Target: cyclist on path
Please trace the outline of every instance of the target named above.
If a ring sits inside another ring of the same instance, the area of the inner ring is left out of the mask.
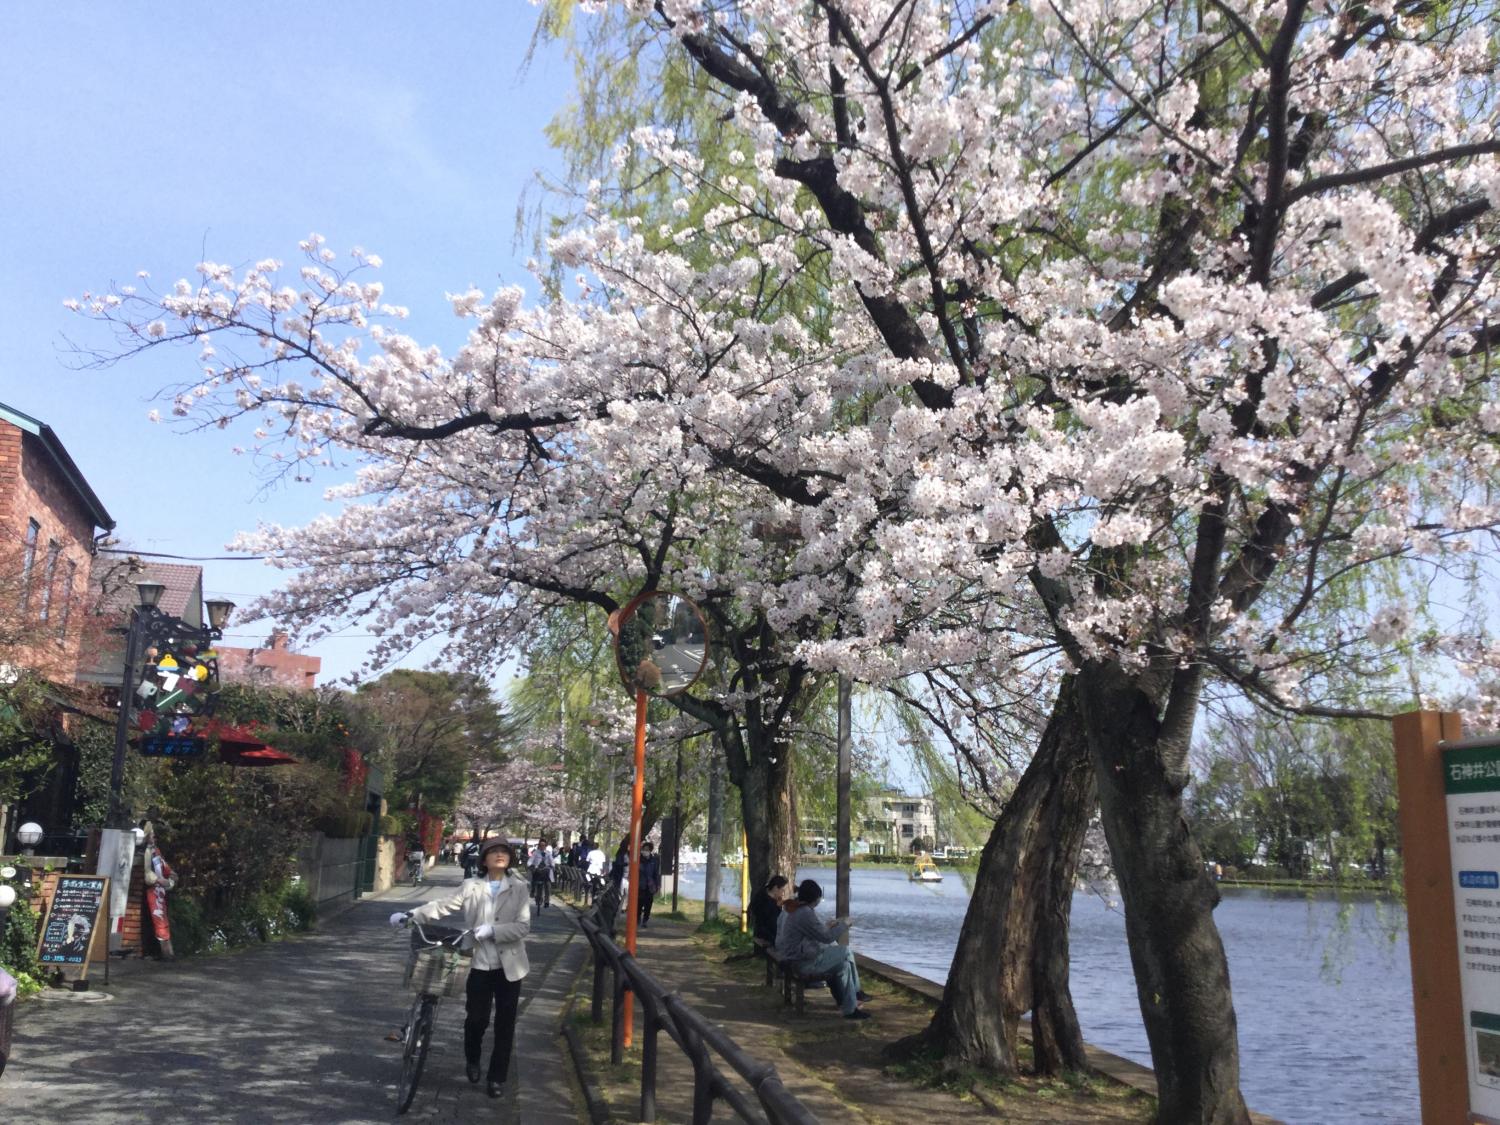
[[[495,1037],[486,1074],[488,1096],[501,1097],[507,1080],[522,981],[530,970],[525,941],[530,929],[530,902],[524,877],[520,873],[512,845],[503,837],[493,837],[480,846],[479,863],[485,875],[464,881],[452,898],[429,901],[411,912],[392,914],[391,925],[401,925],[412,919],[426,924],[448,915],[462,913],[465,926],[474,930],[473,961],[466,987],[466,1013],[464,1039],[467,1078],[474,1084],[481,1080],[480,1060],[483,1038],[493,1010],[495,1017]]]
[[[554,878],[555,858],[550,845],[540,840],[528,860],[530,872],[532,897],[538,908],[550,907],[551,884]]]

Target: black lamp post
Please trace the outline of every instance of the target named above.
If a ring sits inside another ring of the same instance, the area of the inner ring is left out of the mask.
[[[220,637],[235,603],[220,599],[210,599],[204,602],[210,622],[207,627],[195,627],[176,617],[162,612],[158,606],[165,588],[161,583],[145,581],[136,584],[139,605],[133,607],[127,637],[110,786],[110,806],[106,828],[122,829],[129,828],[129,816],[124,806],[123,795],[124,770],[133,693],[137,683],[137,664],[143,652],[153,647],[178,648],[185,645],[209,648]]]

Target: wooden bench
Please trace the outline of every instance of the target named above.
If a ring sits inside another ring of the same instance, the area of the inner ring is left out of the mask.
[[[766,960],[766,970],[765,987],[773,986],[779,976],[783,1003],[792,1005],[798,1016],[805,1013],[805,989],[809,986],[815,987],[826,986],[830,978],[826,975],[805,975],[796,969],[795,964],[778,953],[774,947],[756,938],[755,947]]]

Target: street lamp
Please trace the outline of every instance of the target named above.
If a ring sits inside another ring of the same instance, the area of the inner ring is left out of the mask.
[[[32,854],[33,850],[41,841],[44,835],[44,831],[40,824],[33,822],[28,822],[17,828],[17,838],[22,847],[23,854]]]
[[[196,627],[158,609],[165,588],[163,584],[149,580],[136,583],[138,603],[132,610],[128,630],[110,785],[110,804],[106,828],[120,830],[130,826],[123,799],[123,784],[132,698],[136,687],[136,666],[143,653],[154,659],[161,655],[160,667],[164,669],[173,649],[191,655],[211,650],[213,642],[220,638],[235,603],[222,599],[208,599],[205,604],[209,619],[208,627]],[[212,668],[203,675],[212,677],[213,683],[205,697],[210,700],[217,687],[217,663],[212,659]],[[190,708],[199,713],[207,713],[213,705],[209,702]],[[183,697],[180,707],[188,707],[187,693],[175,693]]]

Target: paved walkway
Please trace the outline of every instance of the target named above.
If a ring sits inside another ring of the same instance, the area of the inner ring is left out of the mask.
[[[407,938],[386,925],[390,912],[451,891],[461,879],[457,866],[443,866],[420,888],[403,887],[363,899],[306,936],[215,957],[193,958],[169,965],[132,961],[106,986],[98,983],[88,997],[23,1003],[18,1015],[11,1062],[0,1081],[0,1120],[25,1120],[35,1125],[116,1125],[139,1122],[315,1123],[321,1125],[388,1124],[393,1118],[400,1048],[383,1037],[402,1021],[409,999],[401,982]],[[417,1099],[405,1119],[420,1122],[514,1122],[526,1125],[561,1125],[583,1119],[558,1029],[562,1001],[585,954],[587,944],[559,906],[536,917],[529,949],[532,971],[525,984],[507,1098],[497,1103],[466,1081],[462,1068],[462,1000],[445,1000]]]

